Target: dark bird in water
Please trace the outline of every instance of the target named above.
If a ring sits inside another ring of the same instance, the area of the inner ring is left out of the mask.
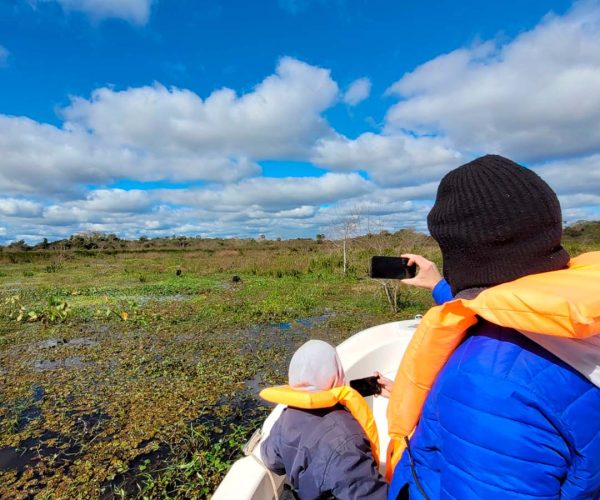
[[[179,276],[183,273],[182,272],[181,269],[177,269],[176,271],[176,275]]]

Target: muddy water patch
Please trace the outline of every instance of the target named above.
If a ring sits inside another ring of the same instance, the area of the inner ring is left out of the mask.
[[[187,434],[180,436],[176,442],[170,443],[161,442],[154,438],[141,441],[137,447],[140,453],[134,458],[128,461],[126,469],[101,486],[100,499],[111,499],[121,495],[137,497],[160,476],[164,482],[167,477],[165,488],[171,498],[190,497],[181,488],[192,488],[190,492],[194,498],[205,481],[203,475],[212,474],[224,464],[232,461],[239,456],[241,448],[247,441],[260,421],[265,418],[268,410],[253,398],[232,398],[223,397],[213,405],[203,407],[196,418],[186,421]],[[200,498],[208,497],[210,492],[205,492]]]
[[[90,413],[83,412],[76,410],[71,410],[66,412],[66,416],[73,418],[73,428],[78,434],[86,436],[87,435],[92,435],[96,436],[105,426],[111,419],[110,415],[103,413],[100,411],[95,411]]]
[[[36,371],[40,371],[53,370],[61,368],[72,369],[79,369],[91,366],[95,363],[88,362],[84,362],[80,357],[76,356],[61,359],[51,360],[43,359],[45,360],[36,360],[33,364],[33,366]]]
[[[145,451],[129,462],[127,470],[116,475],[114,479],[106,483],[101,487],[100,494],[100,500],[111,500],[119,496],[119,492],[124,493],[128,493],[132,496],[139,492],[139,486],[142,473],[148,478],[156,475],[156,470],[162,467],[171,453],[171,448],[167,445],[163,443],[158,443],[152,440],[148,440],[138,446],[139,450],[145,448],[150,451]]]
[[[65,413],[73,422],[69,433],[58,432],[44,428],[46,424],[40,407],[34,405],[29,407],[20,415],[18,424],[15,430],[16,434],[22,432],[33,418],[37,421],[38,427],[42,429],[39,435],[35,433],[21,439],[16,446],[6,446],[0,448],[0,473],[12,471],[17,473],[17,479],[29,468],[33,468],[35,477],[39,480],[44,476],[52,475],[59,469],[65,472],[72,464],[75,459],[81,454],[83,442],[90,443],[99,437],[105,423],[111,420],[109,415],[99,411],[85,412],[73,410]],[[34,386],[33,395],[34,401],[41,402],[45,396],[43,388]]]
[[[4,404],[0,405],[0,421],[2,423],[4,431],[11,434],[17,434],[22,432],[31,424],[41,421],[42,415],[41,403],[44,397],[45,393],[44,389],[38,385],[34,385],[30,396],[20,398],[9,404]]]
[[[30,437],[21,441],[17,447],[8,447],[0,448],[0,472],[14,470],[18,473],[22,473],[28,467],[33,467],[45,458],[49,458],[53,468],[60,467],[69,463],[78,455],[81,450],[81,446],[73,439],[56,432],[47,430],[38,437]]]
[[[59,347],[71,347],[78,348],[93,347],[97,346],[99,342],[90,338],[82,337],[71,339],[70,340],[62,339],[48,339],[40,342],[36,344],[35,349],[42,350],[55,349]]]
[[[322,315],[312,317],[304,318],[297,319],[289,322],[273,323],[269,324],[262,328],[287,331],[295,329],[308,329],[316,327],[325,322],[336,315],[331,313],[327,313]]]
[[[71,339],[52,338],[41,341],[35,344],[31,349],[35,352],[54,352],[57,354],[64,349],[83,349],[92,348],[98,346],[99,342],[89,337],[79,337]],[[55,359],[40,359],[33,361],[33,368],[37,371],[53,370],[61,368],[74,369],[84,368],[94,363],[86,362],[79,356],[67,356],[67,357]]]
[[[98,342],[90,338],[75,338],[66,342],[65,346],[68,347],[82,348],[87,347],[94,347],[98,345]]]
[[[328,312],[324,314],[312,317],[298,319],[290,322],[273,323],[265,325],[254,325],[242,333],[242,336],[246,338],[248,342],[242,349],[242,354],[253,354],[261,350],[277,348],[289,351],[299,346],[299,342],[309,340],[313,335],[314,329],[325,323],[330,319],[336,316],[335,314]]]
[[[22,449],[7,447],[3,448],[0,448],[0,471],[16,470],[17,472],[21,472],[25,470],[26,466],[30,465],[37,456],[36,452],[28,449]]]
[[[264,377],[261,373],[257,373],[255,376],[250,379],[246,379],[244,382],[245,389],[252,395],[256,395],[265,387],[266,383]]]
[[[144,295],[132,296],[128,298],[135,301],[139,306],[143,306],[154,303],[184,302],[185,301],[190,300],[193,296],[189,294],[175,293],[176,294],[160,295]]]

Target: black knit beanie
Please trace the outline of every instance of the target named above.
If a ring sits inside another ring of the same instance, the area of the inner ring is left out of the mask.
[[[442,250],[444,275],[454,294],[467,288],[491,286],[514,280],[522,276],[565,268],[570,258],[561,245],[562,225],[561,211],[557,195],[537,174],[504,157],[496,155],[486,155],[449,172],[442,180],[438,189],[435,203],[428,216],[429,231]]]

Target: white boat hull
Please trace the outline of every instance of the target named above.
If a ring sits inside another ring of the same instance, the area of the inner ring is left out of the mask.
[[[400,361],[409,342],[418,324],[418,320],[406,320],[379,325],[362,331],[349,338],[337,347],[346,375],[347,380],[370,376],[376,369],[390,378],[394,377]],[[275,499],[281,491],[285,478],[269,472],[260,459],[260,442],[268,436],[271,428],[285,406],[277,405],[265,421],[261,429],[261,438],[247,456],[235,462],[213,496],[213,500],[268,500]],[[371,407],[378,427],[381,450],[387,450],[388,441],[386,412],[388,399],[381,397],[377,398],[369,397],[367,401]],[[385,457],[382,452],[381,462],[381,471],[385,470]]]

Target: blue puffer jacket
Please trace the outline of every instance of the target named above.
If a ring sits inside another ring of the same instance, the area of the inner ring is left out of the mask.
[[[453,354],[437,379],[424,406],[421,419],[410,443],[418,480],[430,499],[446,498],[461,499],[600,499],[600,389],[547,351],[516,331],[481,321],[468,331],[468,337]],[[411,499],[422,498],[411,472],[409,455],[405,452],[395,471],[389,494],[389,499],[396,499],[401,490],[408,488]]]

